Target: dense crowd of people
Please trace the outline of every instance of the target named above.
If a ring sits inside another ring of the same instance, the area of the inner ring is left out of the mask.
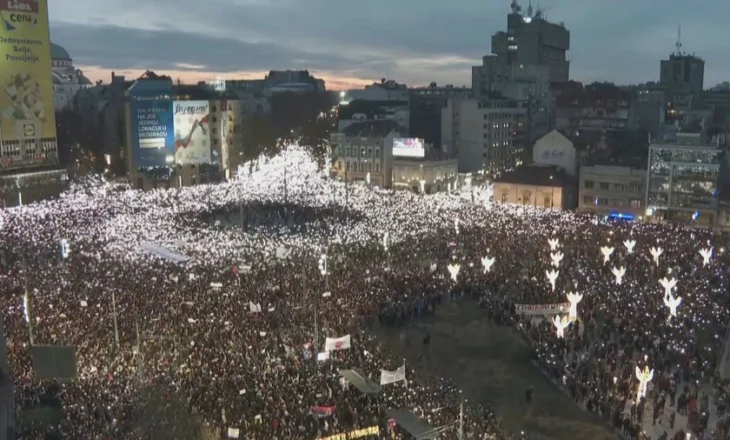
[[[630,436],[644,413],[662,405],[690,418],[689,429],[697,435],[723,430],[722,423],[710,427],[699,385],[715,384],[711,399],[718,399],[724,385],[714,377],[722,350],[728,305],[723,238],[708,232],[638,224],[597,224],[591,217],[526,207],[490,205],[486,188],[466,187],[453,194],[422,195],[345,185],[326,178],[302,151],[294,150],[251,168],[234,182],[180,189],[140,192],[100,181],[73,187],[62,199],[3,211],[0,216],[2,306],[20,421],[35,407],[54,403],[62,410],[60,423],[27,428],[23,438],[127,438],[195,438],[201,431],[249,439],[315,439],[378,426],[371,438],[404,438],[405,432],[391,420],[387,410],[406,408],[444,432],[444,438],[457,438],[460,393],[448,380],[408,364],[407,381],[384,385],[379,395],[366,395],[340,377],[339,369],[355,369],[377,382],[382,370],[395,371],[402,363],[366,330],[371,324],[399,325],[426,313],[433,313],[447,297],[467,292],[480,297],[494,321],[520,329],[535,345],[538,364],[563,383],[577,401],[598,412]],[[78,378],[62,382],[37,379],[29,350],[31,343],[76,346]],[[577,319],[560,339],[549,322],[539,324],[516,313],[514,304],[560,304],[569,290],[583,293]],[[488,409],[468,406],[464,414],[464,436],[473,439],[512,439]],[[646,365],[656,371],[647,399],[633,406],[637,385],[633,367]],[[676,295],[683,297],[676,316],[669,318],[659,278],[677,278]],[[548,238],[557,238],[564,254],[554,290],[544,277],[551,264]],[[323,359],[324,339],[351,335],[351,349],[333,350]],[[610,268],[627,267],[623,283],[618,286]],[[599,253],[602,244],[616,247],[607,264]],[[713,247],[714,255],[706,267],[697,251]],[[166,252],[151,252],[150,243],[188,260],[165,259]],[[657,266],[648,251],[657,246],[664,248]],[[632,254],[621,243],[630,239],[638,243]],[[496,259],[488,272],[482,265],[485,256]],[[234,213],[244,213],[246,227],[241,229]],[[61,256],[61,240],[68,244],[66,259]]]

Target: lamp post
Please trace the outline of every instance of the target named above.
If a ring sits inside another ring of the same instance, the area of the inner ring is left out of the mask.
[[[329,274],[327,264],[327,254],[325,253],[320,256],[319,263],[319,268],[321,275],[325,277],[325,290],[328,291],[329,289],[328,284]],[[317,320],[318,316],[316,304],[316,300],[315,299],[314,310],[314,341],[316,349],[316,353],[314,353],[315,358],[319,351],[318,340],[318,324]]]
[[[116,346],[118,350],[120,347],[120,342],[118,326],[118,321],[116,305],[116,299],[115,292],[116,291],[112,290],[112,302],[113,320],[115,340]]]

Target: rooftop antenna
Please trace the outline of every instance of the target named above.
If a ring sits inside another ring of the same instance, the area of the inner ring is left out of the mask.
[[[681,22],[678,26],[677,41],[675,46],[676,50],[676,55],[681,57],[682,53],[681,32]]]
[[[529,0],[529,3],[527,11],[527,16],[531,18],[532,18],[533,14],[532,4],[532,0]]]

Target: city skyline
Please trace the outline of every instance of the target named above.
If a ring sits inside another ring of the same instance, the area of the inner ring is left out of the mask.
[[[88,0],[71,0],[50,4],[51,40],[68,50],[75,63],[90,79],[108,82],[112,71],[133,77],[148,69],[187,82],[225,78],[262,78],[268,70],[305,69],[326,81],[328,89],[337,90],[359,87],[386,78],[415,86],[434,82],[458,86],[471,84],[471,66],[481,64],[481,57],[490,52],[491,34],[505,29],[510,1],[458,0],[448,5],[430,0],[422,0],[413,5],[374,0],[363,4],[323,0],[297,1],[291,0],[212,0],[205,2],[189,0],[145,2],[138,0],[110,0],[102,4]],[[730,4],[717,0],[706,1],[701,10],[685,4],[666,9],[665,2],[627,2],[544,0],[541,6],[549,21],[562,22],[571,33],[571,79],[585,82],[608,81],[627,85],[659,79],[659,61],[674,51],[678,25],[681,21],[683,49],[706,60],[705,89],[729,79],[724,73],[730,70],[730,61],[720,38],[724,17],[730,16]],[[298,26],[292,26],[291,17],[297,17]],[[522,5],[525,10],[529,1],[523,0]]]

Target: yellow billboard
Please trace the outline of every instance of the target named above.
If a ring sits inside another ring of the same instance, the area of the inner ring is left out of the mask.
[[[47,0],[0,0],[0,138],[3,142],[56,137],[51,70],[51,58]]]

